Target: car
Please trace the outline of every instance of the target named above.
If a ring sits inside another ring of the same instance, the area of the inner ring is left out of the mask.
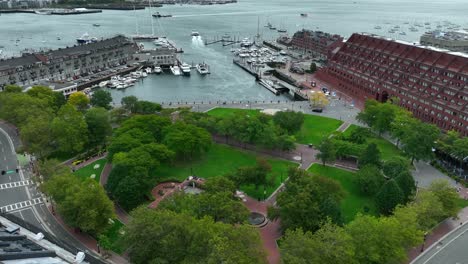
[[[311,110],[313,111],[312,112],[322,113],[323,111],[323,109],[319,108],[315,108]]]

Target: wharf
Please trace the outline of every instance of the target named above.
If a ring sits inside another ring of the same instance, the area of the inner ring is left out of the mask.
[[[102,13],[102,10],[98,9],[81,10],[67,9],[55,9],[49,14],[52,15],[74,15],[85,14],[98,13]],[[13,13],[24,13],[35,14],[36,9],[0,9],[0,14],[2,13],[6,14]]]
[[[4,14],[13,13],[30,13],[34,14],[35,12],[34,10],[28,9],[2,9],[1,8],[0,13],[6,13]]]
[[[233,63],[237,65],[255,77],[256,80],[260,80],[260,78],[259,73],[255,72],[254,69],[251,68],[244,64],[239,60],[233,59]]]
[[[77,90],[80,91],[84,90],[86,88],[95,86],[101,82],[107,80],[111,79],[112,76],[128,74],[129,73],[141,67],[139,66],[134,66],[130,67],[123,69],[120,71],[96,78],[91,80],[87,82],[82,83],[77,85]]]

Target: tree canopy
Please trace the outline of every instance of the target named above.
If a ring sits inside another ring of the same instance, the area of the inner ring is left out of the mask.
[[[103,90],[98,90],[94,92],[90,101],[90,102],[92,106],[96,107],[100,107],[104,108],[108,110],[111,109],[111,105],[110,104],[112,101],[112,97],[109,91]]]

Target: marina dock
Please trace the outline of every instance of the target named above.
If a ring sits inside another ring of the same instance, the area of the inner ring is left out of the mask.
[[[233,63],[237,65],[247,72],[254,76],[256,80],[260,80],[260,75],[250,67],[249,67],[245,64],[244,64],[239,60],[233,59]]]

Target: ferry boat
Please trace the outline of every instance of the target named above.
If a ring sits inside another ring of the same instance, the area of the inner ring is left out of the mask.
[[[196,65],[196,68],[199,74],[203,75],[210,74],[209,67],[206,63],[201,63]]]
[[[153,72],[157,74],[160,74],[162,71],[161,67],[159,66],[155,66]]]
[[[189,65],[186,63],[182,63],[182,66],[181,64],[180,68],[182,71],[182,73],[186,76],[190,76],[191,72],[191,70],[190,65]]]
[[[181,74],[181,72],[179,66],[175,65],[174,66],[170,66],[170,69],[173,74],[177,76],[180,76]]]

